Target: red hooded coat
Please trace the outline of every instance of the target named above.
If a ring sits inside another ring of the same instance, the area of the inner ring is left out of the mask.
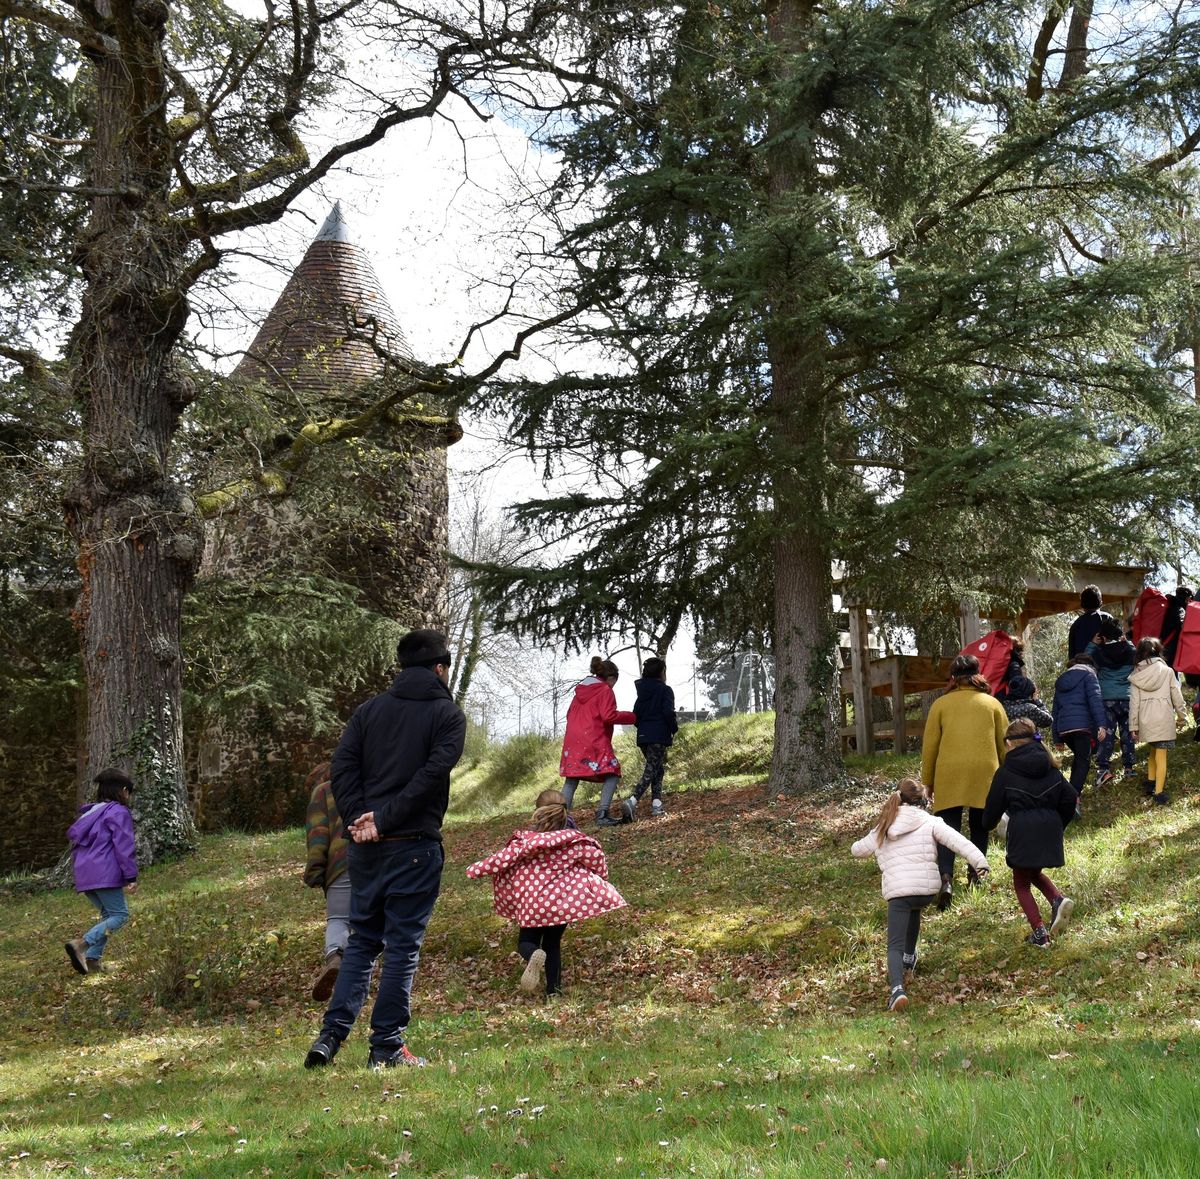
[[[606,682],[590,675],[578,684],[568,709],[559,775],[565,778],[598,779],[621,774],[620,765],[612,747],[612,735],[615,724],[637,724],[634,712],[618,710],[614,692]]]
[[[518,922],[523,928],[537,928],[570,923],[624,907],[626,902],[607,880],[607,866],[600,844],[592,837],[572,827],[548,832],[517,830],[504,849],[467,867],[468,878],[493,875],[495,912]]]

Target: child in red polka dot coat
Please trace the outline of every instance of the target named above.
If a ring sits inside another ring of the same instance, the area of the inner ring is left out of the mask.
[[[556,790],[544,790],[538,797],[529,828],[516,830],[504,849],[467,867],[468,878],[493,877],[495,912],[519,923],[518,952],[527,964],[519,985],[530,994],[543,989],[548,996],[561,990],[561,941],[568,924],[624,907],[626,902],[607,879],[607,865],[600,843],[571,825],[564,795]]]

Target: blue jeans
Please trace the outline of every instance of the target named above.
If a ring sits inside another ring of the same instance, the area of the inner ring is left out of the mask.
[[[108,935],[120,928],[129,920],[128,906],[123,888],[107,888],[87,891],[85,895],[101,914],[101,920],[84,934],[84,940],[87,946],[86,957],[89,962],[100,962],[107,942]]]
[[[1123,764],[1128,769],[1133,767],[1135,759],[1135,745],[1129,729],[1129,714],[1130,700],[1107,700],[1103,701],[1107,722],[1105,740],[1100,743],[1097,756],[1098,767],[1101,772],[1109,770],[1118,728],[1120,728],[1121,751]]]
[[[371,1019],[370,1047],[391,1051],[401,1047],[409,1021],[411,989],[426,928],[439,892],[444,855],[440,842],[425,840],[390,840],[350,845],[348,861],[351,886],[350,935],[322,1029],[342,1041],[348,1036],[367,996],[372,968],[386,942],[386,953]]]

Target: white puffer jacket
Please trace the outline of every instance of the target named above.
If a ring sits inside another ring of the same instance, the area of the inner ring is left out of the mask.
[[[1172,741],[1176,739],[1176,716],[1182,723],[1187,717],[1185,704],[1175,672],[1160,658],[1155,657],[1137,664],[1129,678],[1131,691],[1129,713],[1129,728],[1139,741],[1148,742]]]
[[[932,895],[937,892],[941,883],[936,856],[938,843],[963,856],[977,870],[988,868],[986,858],[967,838],[921,808],[902,804],[881,847],[875,829],[852,845],[852,855],[861,858],[875,855],[882,874],[882,893],[885,898]]]

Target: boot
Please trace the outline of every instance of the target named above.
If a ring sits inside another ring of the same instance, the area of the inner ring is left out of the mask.
[[[329,999],[334,988],[343,961],[343,952],[338,950],[330,954],[314,980],[311,992],[312,998],[317,1001],[323,1002]]]
[[[65,943],[65,950],[74,969],[79,973],[85,975],[89,973],[89,964],[86,956],[87,944],[83,938],[76,938]]]
[[[948,873],[941,873],[941,885],[937,894],[936,907],[939,912],[943,911],[950,906],[952,895],[952,876]]]
[[[596,817],[597,825],[601,827],[611,827],[620,825],[620,820],[610,817],[609,810],[605,808],[598,810]]]

